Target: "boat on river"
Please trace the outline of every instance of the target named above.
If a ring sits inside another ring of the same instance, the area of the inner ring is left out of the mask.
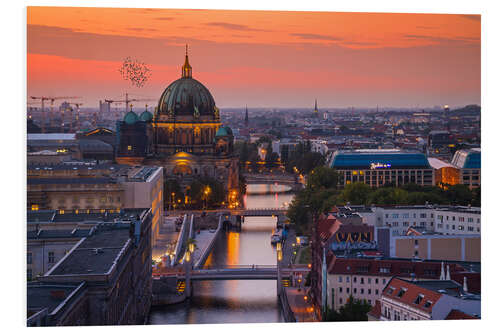
[[[271,239],[271,244],[275,244],[281,241],[282,241],[283,237],[282,231],[283,231],[282,229],[278,229],[272,234]]]

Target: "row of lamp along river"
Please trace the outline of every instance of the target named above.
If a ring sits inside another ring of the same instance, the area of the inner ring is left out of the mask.
[[[284,321],[280,309],[276,289],[276,281],[264,280],[230,280],[226,281],[199,281],[193,282],[193,297],[181,304],[153,308],[150,314],[149,324],[194,324],[217,323],[271,323]],[[207,265],[276,265],[276,249],[270,244],[270,237],[273,229],[276,225],[276,218],[270,217],[247,217],[240,232],[233,231],[227,232],[220,237],[207,261]],[[284,185],[264,184],[248,184],[245,199],[246,209],[278,208],[283,207],[291,202],[293,194],[281,192],[289,187]]]

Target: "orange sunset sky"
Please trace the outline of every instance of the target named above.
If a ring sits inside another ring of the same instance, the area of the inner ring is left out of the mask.
[[[453,107],[481,102],[481,20],[479,15],[410,14],[203,10],[58,7],[27,7],[27,96],[81,96],[86,107],[98,107],[99,100],[119,98],[126,92],[157,99],[169,83],[180,77],[186,43],[189,44],[189,56],[194,78],[202,82],[211,92],[219,107],[312,107],[316,97],[320,108],[393,106],[420,107],[449,104]],[[118,70],[127,55],[147,63],[153,75],[143,88],[135,88],[122,79]]]

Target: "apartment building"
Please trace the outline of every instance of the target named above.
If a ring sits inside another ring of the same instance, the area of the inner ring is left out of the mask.
[[[476,207],[452,206],[450,207],[439,207],[435,209],[434,218],[435,232],[441,233],[449,235],[451,234],[455,235],[480,234],[481,228],[481,207]]]
[[[456,282],[451,280],[423,281],[412,281],[396,277],[391,279],[383,291],[380,301],[381,309],[380,320],[393,320],[397,321],[402,320],[434,320],[457,319],[479,319],[481,315],[481,295],[469,293],[466,281],[462,284]]]
[[[328,306],[336,310],[345,304],[350,295],[356,299],[365,300],[374,307],[376,301],[380,299],[383,290],[392,277],[397,276],[418,279],[428,279],[439,280],[443,273],[444,265],[439,262],[415,261],[408,260],[386,259],[346,258],[334,257],[330,262],[328,268],[328,287],[327,292]],[[465,271],[464,267],[455,263],[448,263],[450,275]]]

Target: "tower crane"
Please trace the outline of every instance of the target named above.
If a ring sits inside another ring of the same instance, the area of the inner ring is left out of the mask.
[[[155,99],[148,98],[144,99],[129,98],[128,93],[125,93],[125,99],[123,100],[116,100],[106,99],[104,100],[105,102],[110,104],[113,103],[125,103],[126,108],[126,112],[127,114],[129,110],[129,106],[130,102],[150,101],[155,101]]]
[[[37,99],[41,100],[42,123],[42,133],[45,133],[45,112],[44,105],[45,101],[50,101],[51,103],[50,107],[49,120],[49,125],[52,126],[53,107],[54,103],[55,100],[66,99],[73,99],[80,98],[82,97],[74,96],[55,97],[43,96],[38,97],[34,96],[30,96],[31,99]]]

